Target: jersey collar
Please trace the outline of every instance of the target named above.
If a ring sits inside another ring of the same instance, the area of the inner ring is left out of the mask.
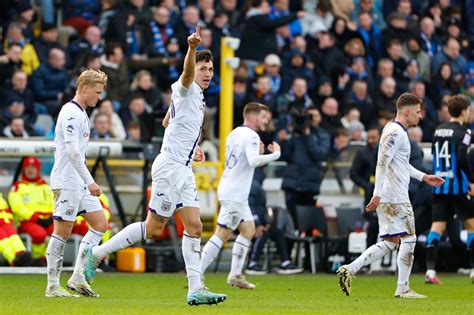
[[[402,125],[400,121],[394,120],[394,123],[398,124],[401,128],[402,126],[402,128],[406,133],[407,131],[407,129]]]
[[[85,111],[84,110],[81,105],[74,100],[71,100],[70,103],[72,103],[78,107],[81,111]]]

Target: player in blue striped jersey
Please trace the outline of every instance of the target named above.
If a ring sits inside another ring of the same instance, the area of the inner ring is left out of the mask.
[[[470,199],[474,194],[474,175],[470,170],[467,157],[471,139],[471,131],[462,125],[469,120],[470,101],[465,95],[455,95],[448,100],[448,108],[451,118],[449,122],[439,125],[434,134],[432,145],[433,161],[433,173],[445,179],[444,184],[433,189],[434,194],[432,216],[432,223],[427,242],[427,269],[425,282],[432,284],[441,284],[436,274],[435,268],[438,250],[438,243],[446,228],[447,223],[456,213],[459,218],[463,220],[468,233],[467,246],[469,254],[471,271],[470,276],[474,284],[474,199]]]

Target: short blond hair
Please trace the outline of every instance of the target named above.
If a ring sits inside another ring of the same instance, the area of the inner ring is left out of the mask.
[[[78,89],[85,85],[92,87],[99,83],[104,85],[104,89],[106,87],[107,83],[107,75],[103,72],[99,70],[87,69],[81,73],[77,80],[77,89]]]

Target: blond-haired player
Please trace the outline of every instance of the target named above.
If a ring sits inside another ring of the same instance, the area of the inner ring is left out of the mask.
[[[47,248],[47,271],[48,282],[45,294],[46,297],[80,297],[62,288],[59,281],[65,244],[71,233],[77,215],[82,215],[89,224],[90,229],[81,242],[73,274],[67,283],[67,287],[71,290],[86,296],[98,297],[98,294],[91,289],[83,274],[83,252],[88,244],[99,244],[107,227],[107,221],[98,198],[102,193],[101,189],[95,182],[86,166],[86,157],[91,126],[86,110],[87,107],[95,107],[106,87],[107,77],[102,71],[94,70],[84,70],[77,80],[77,86],[74,98],[62,106],[56,123],[54,143],[56,148],[54,165],[51,174],[51,184],[54,194],[54,230]]]

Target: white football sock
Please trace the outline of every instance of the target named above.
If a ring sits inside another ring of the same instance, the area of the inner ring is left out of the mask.
[[[397,258],[398,275],[397,288],[397,293],[401,293],[406,292],[409,288],[409,279],[413,263],[414,255],[414,251],[416,244],[416,235],[412,235],[407,237],[401,238],[400,249]]]
[[[83,273],[84,267],[84,260],[83,253],[85,249],[89,244],[98,245],[103,237],[104,233],[96,231],[91,228],[86,234],[81,241],[76,259],[74,271],[72,277],[76,280],[85,280],[85,277]]]
[[[47,264],[47,268],[48,288],[59,287],[61,283],[59,282],[61,269],[63,261],[64,248],[67,241],[60,236],[55,234],[52,234],[48,245],[46,254]]]
[[[397,249],[398,245],[392,242],[386,241],[384,240],[373,245],[364,251],[358,258],[348,265],[348,269],[351,274],[354,275],[363,267],[372,263],[380,259],[392,251]]]
[[[238,276],[242,275],[242,271],[248,250],[249,250],[250,242],[251,241],[239,234],[234,243],[232,251],[232,256],[231,269],[229,277]]]
[[[142,239],[146,239],[146,227],[145,222],[136,222],[128,225],[118,233],[109,240],[103,244],[99,246],[95,246],[93,249],[93,255],[97,258],[102,259],[109,254],[128,247],[134,244]]]
[[[200,248],[201,239],[197,237],[193,237],[188,234],[184,232],[182,243],[182,251],[186,269],[188,281],[188,294],[197,292],[202,288],[201,275],[201,260],[200,256],[201,252],[201,246]]]
[[[208,267],[215,259],[219,253],[223,245],[223,241],[216,235],[213,235],[208,241],[202,250],[201,265],[201,275],[203,276],[205,272]]]

